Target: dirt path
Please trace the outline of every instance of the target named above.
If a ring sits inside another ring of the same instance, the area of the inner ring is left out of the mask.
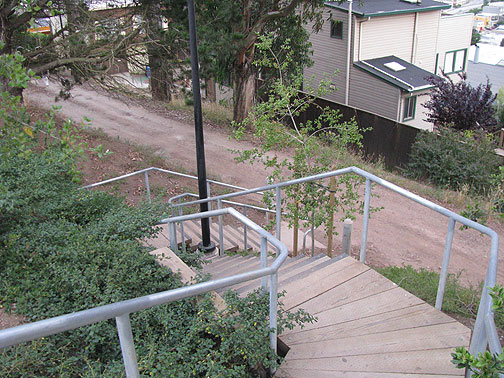
[[[376,266],[399,265],[405,264],[440,271],[448,223],[448,219],[426,208],[385,189],[377,187],[374,192],[380,196],[372,199],[372,206],[383,206],[385,209],[373,215],[370,221],[368,239],[368,262]],[[62,106],[62,115],[78,122],[82,121],[84,116],[91,118],[93,127],[102,129],[111,136],[117,136],[141,145],[147,145],[159,150],[173,165],[192,173],[196,171],[195,156],[194,127],[192,122],[166,117],[145,109],[138,105],[128,104],[84,88],[76,88],[71,99],[57,104]],[[250,143],[230,140],[224,130],[205,125],[205,148],[208,176],[226,182],[251,188],[264,185],[266,176],[265,170],[260,166],[247,166],[234,162],[234,155],[227,149],[243,149],[252,147]],[[465,281],[476,283],[484,279],[490,248],[489,238],[471,230],[461,231],[457,229],[454,237],[450,270],[455,273],[463,271],[462,276]],[[52,83],[49,87],[33,86],[24,92],[27,102],[49,109],[57,92],[56,88]],[[353,249],[357,250],[360,243],[362,218],[358,218],[355,223],[353,235]],[[504,268],[502,262],[504,255],[504,242],[500,242],[500,250],[498,282],[504,283]],[[493,224],[489,224],[500,236],[504,235],[504,226]]]

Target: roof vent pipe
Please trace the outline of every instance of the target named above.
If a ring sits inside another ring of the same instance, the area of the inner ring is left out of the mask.
[[[474,58],[473,62],[476,64],[479,63],[480,48],[476,43],[475,47],[475,51]]]

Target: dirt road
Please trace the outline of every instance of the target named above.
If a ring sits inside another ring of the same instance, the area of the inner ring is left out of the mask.
[[[194,127],[192,122],[161,115],[134,104],[127,104],[91,90],[80,87],[74,90],[71,99],[59,103],[63,115],[77,122],[82,121],[85,116],[91,119],[93,127],[100,128],[108,134],[143,145],[147,145],[159,150],[173,165],[192,173],[196,172],[194,133]],[[439,271],[441,266],[446,234],[448,226],[448,219],[428,209],[384,188],[378,187],[374,190],[380,197],[372,199],[372,205],[385,207],[380,213],[373,214],[369,224],[368,245],[368,262],[376,266],[399,265],[405,264]],[[227,149],[243,149],[252,147],[250,143],[230,140],[224,130],[205,125],[205,148],[208,176],[226,182],[251,188],[264,185],[266,176],[265,170],[260,166],[247,166],[234,162],[234,155]],[[471,230],[460,231],[457,227],[453,243],[450,271],[455,273],[463,271],[462,276],[464,280],[475,284],[484,279],[490,248],[489,238]],[[49,110],[58,89],[51,83],[48,87],[34,85],[24,92],[26,101]],[[352,248],[358,249],[360,242],[362,218],[358,218],[354,225]],[[504,242],[500,241],[500,250],[498,282],[504,284],[504,268],[502,262],[504,255]],[[500,236],[504,235],[504,227],[494,224],[489,224]]]

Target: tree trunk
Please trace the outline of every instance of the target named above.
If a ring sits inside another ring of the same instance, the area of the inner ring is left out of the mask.
[[[255,71],[249,63],[244,63],[237,71],[235,79],[233,97],[234,95],[234,111],[233,118],[235,122],[240,123],[247,117],[255,101],[256,83]]]
[[[147,51],[149,59],[151,96],[154,100],[163,101],[171,101],[171,96],[170,83],[167,72],[168,72],[168,67],[166,67],[166,57],[163,56],[163,50],[158,46],[158,43],[148,43]],[[161,40],[162,29],[161,8],[159,0],[145,1],[146,11],[145,17],[147,22],[147,35],[150,40],[149,42]]]
[[[216,84],[214,79],[212,78],[206,80],[206,100],[211,102],[215,103],[217,98],[216,93]]]
[[[8,21],[5,17],[0,17],[0,44],[3,44],[3,46],[0,50],[0,54],[8,54],[12,53],[12,32],[9,28]]]
[[[149,48],[148,51],[149,59],[150,75],[150,82],[152,99],[160,101],[171,101],[171,92],[169,82],[167,76],[166,71],[163,67],[163,58],[159,55],[159,51],[155,51]]]
[[[4,45],[0,50],[0,54],[11,54],[14,52],[12,48],[12,44],[13,34],[7,19],[3,17],[0,20],[0,43]],[[11,87],[9,84],[10,80],[6,77],[2,76],[0,78],[0,92],[7,92],[13,96],[19,96],[23,102],[23,89],[16,87]]]

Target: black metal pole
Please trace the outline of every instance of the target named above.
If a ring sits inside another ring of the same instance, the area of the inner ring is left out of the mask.
[[[195,133],[196,145],[197,170],[199,194],[200,199],[208,198],[204,147],[204,143],[202,117],[200,89],[199,74],[199,64],[197,46],[194,0],[187,0],[188,8],[189,29],[190,37],[190,47],[192,74],[192,85],[194,108]],[[210,241],[210,227],[208,218],[201,218],[202,242],[197,246],[204,252],[212,252],[215,248],[215,244]],[[200,212],[208,211],[208,203],[200,203]]]

